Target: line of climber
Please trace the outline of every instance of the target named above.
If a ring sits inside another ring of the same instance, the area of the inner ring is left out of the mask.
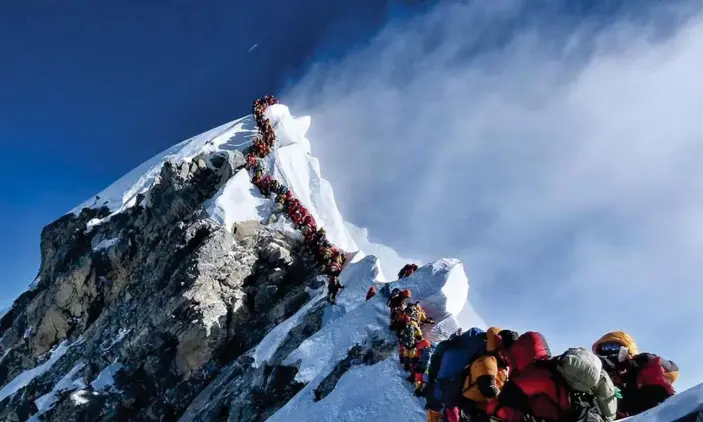
[[[401,363],[410,373],[408,380],[415,383],[415,396],[424,396],[428,422],[502,422],[605,422],[636,415],[656,406],[675,394],[673,385],[679,376],[679,369],[675,363],[650,353],[638,353],[637,345],[631,336],[621,331],[607,333],[595,342],[590,349],[571,348],[559,356],[553,356],[544,336],[536,332],[526,332],[521,335],[514,331],[492,327],[485,331],[474,327],[463,333],[460,329],[447,340],[435,343],[423,338],[421,324],[432,323],[418,302],[411,303],[412,291],[393,289],[387,302],[390,309],[391,327],[398,335],[400,344],[399,353]],[[408,264],[398,273],[399,279],[412,275],[417,269],[416,265]]]
[[[274,148],[276,139],[275,132],[270,120],[264,116],[268,107],[279,102],[272,94],[254,101],[252,112],[259,132],[252,145],[245,153],[247,167],[252,173],[252,182],[259,190],[263,196],[268,197],[274,193],[277,209],[284,210],[295,227],[303,233],[305,249],[315,258],[321,272],[328,275],[328,302],[332,304],[336,303],[336,295],[342,287],[338,277],[342,270],[346,260],[346,254],[328,240],[325,229],[318,226],[314,218],[289,189],[285,185],[265,174],[261,162]]]

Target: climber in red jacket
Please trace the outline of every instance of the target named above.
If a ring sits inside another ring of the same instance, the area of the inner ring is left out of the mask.
[[[545,339],[541,334],[534,332],[526,332],[517,339],[510,348],[500,353],[511,369],[510,378],[503,387],[497,399],[488,404],[487,414],[498,420],[508,422],[520,422],[528,415],[538,420],[544,420],[556,422],[569,422],[571,406],[569,393],[563,382],[557,382],[554,373],[545,363],[552,355]]]
[[[316,226],[317,226],[316,222],[313,216],[308,212],[303,218],[301,222],[302,226],[310,227],[312,230],[316,230]]]
[[[367,292],[365,300],[367,301],[374,297],[377,293],[377,291],[376,287],[372,285]]]

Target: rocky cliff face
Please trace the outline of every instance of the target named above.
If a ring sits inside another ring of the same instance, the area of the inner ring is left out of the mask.
[[[225,420],[226,414],[232,414],[231,420],[263,420],[301,387],[293,381],[294,367],[263,366],[252,372],[246,354],[273,327],[290,316],[310,299],[309,288],[320,287],[311,262],[307,261],[297,242],[255,221],[237,223],[232,231],[212,223],[203,212],[204,204],[245,162],[239,151],[225,151],[201,156],[184,163],[165,162],[160,171],[157,184],[130,209],[112,216],[107,208],[82,210],[79,215],[67,215],[43,229],[41,241],[42,264],[34,287],[22,295],[0,322],[0,387],[0,420],[23,421],[40,412],[44,420],[68,421],[119,420],[176,420],[199,393],[226,368],[227,386],[217,394],[234,396],[207,412],[207,417],[189,420]],[[290,332],[286,345],[293,348],[320,326],[321,312],[319,306],[297,330]],[[113,378],[110,386],[95,380]],[[37,367],[47,371],[37,374]]]
[[[317,274],[319,267],[301,241],[300,234],[269,198],[261,196],[253,184],[241,151],[250,146],[258,130],[253,118],[245,117],[180,143],[143,164],[90,201],[46,227],[41,236],[42,264],[35,282],[0,319],[0,421],[276,421],[280,420],[355,421],[362,417],[390,422],[424,419],[421,400],[414,398],[393,356],[398,342],[388,327],[388,310],[382,295],[365,302],[365,293],[373,284],[381,292],[388,290],[379,259],[357,251],[339,277],[345,287],[334,307],[325,302],[326,278]],[[359,250],[337,209],[331,187],[321,176],[318,161],[310,155],[310,142],[304,137],[311,119],[292,117],[286,106],[275,104],[265,111],[271,130],[275,130],[276,145],[258,166],[290,189],[326,232],[329,240],[347,252]],[[469,285],[459,260],[441,260],[424,267],[392,287],[409,288],[438,324],[425,332],[429,338],[440,338],[456,328],[455,318],[464,307]],[[360,240],[397,267],[399,258],[394,252]]]

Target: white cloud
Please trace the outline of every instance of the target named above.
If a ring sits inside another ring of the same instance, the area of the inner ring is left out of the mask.
[[[389,25],[376,38],[339,61],[318,64],[284,94],[283,100],[314,118],[310,138],[347,216],[405,255],[418,256],[425,260],[449,255],[462,257],[472,278],[472,300],[489,323],[544,331],[556,352],[571,344],[588,345],[607,329],[629,329],[643,348],[675,360],[682,368],[680,387],[703,381],[703,367],[696,358],[703,345],[703,310],[698,301],[702,297],[703,249],[703,77],[703,24],[700,19],[700,1],[655,6],[596,30],[592,20],[555,31],[558,21],[523,20],[523,2],[502,1],[470,6],[463,4],[442,5],[413,20]]]

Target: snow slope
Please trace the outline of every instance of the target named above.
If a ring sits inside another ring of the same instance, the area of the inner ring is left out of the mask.
[[[331,241],[347,251],[359,251],[339,277],[346,288],[340,292],[337,306],[325,306],[321,329],[303,342],[284,359],[284,364],[298,367],[296,379],[308,384],[268,420],[272,422],[296,420],[335,421],[383,420],[389,422],[425,419],[422,400],[413,396],[411,384],[404,380],[406,374],[399,367],[396,353],[373,365],[354,366],[339,379],[334,390],[320,401],[313,401],[314,391],[331,373],[355,345],[368,345],[379,341],[396,342],[388,327],[388,310],[382,293],[365,302],[365,294],[369,287],[408,288],[437,322],[433,328],[425,330],[425,336],[433,340],[442,340],[461,326],[465,328],[476,326],[485,328],[486,324],[468,303],[469,284],[462,262],[452,259],[442,259],[421,267],[414,275],[395,282],[397,272],[405,263],[418,261],[404,259],[388,247],[370,242],[367,231],[344,222],[336,204],[332,187],[322,176],[318,160],[311,155],[312,147],[306,135],[311,123],[310,117],[293,117],[286,106],[278,104],[269,107],[266,112],[276,134],[276,149],[262,161],[265,171],[293,191],[321,226],[325,227]],[[156,155],[71,212],[78,214],[83,207],[108,207],[113,215],[135,205],[137,194],[145,194],[157,183],[161,167],[166,161],[185,162],[202,153],[242,150],[251,144],[257,132],[252,115],[218,127],[180,143]],[[235,174],[206,204],[206,211],[213,221],[230,230],[235,223],[252,220],[264,222],[271,219],[273,204],[269,198],[264,198],[252,184],[248,172],[243,170]],[[307,315],[325,300],[326,288],[308,291],[311,299],[298,312],[270,331],[252,352],[257,367],[272,358],[290,330],[301,324]],[[703,402],[703,384],[673,398],[658,408],[630,420],[636,422],[670,421],[689,413]],[[21,374],[0,390],[0,400],[15,393],[32,379],[42,374],[71,347],[64,342],[57,347],[45,363]],[[37,405],[42,408],[50,407],[57,393],[76,387],[74,375],[79,369],[73,368]],[[97,391],[109,390],[121,364],[115,363],[104,370],[92,386]],[[280,219],[273,224],[279,230],[292,234],[297,233],[285,219]],[[96,250],[113,247],[115,239],[106,239],[93,246]],[[121,340],[128,329],[124,327],[116,341],[105,345],[108,349]],[[70,396],[80,403],[84,389]],[[87,229],[104,221],[108,218],[89,222]]]
[[[346,288],[339,294],[338,305],[333,306],[332,317],[325,318],[321,329],[288,355],[282,363],[298,367],[296,380],[308,384],[295,397],[270,418],[269,422],[296,420],[351,421],[366,420],[406,421],[423,419],[423,401],[414,397],[409,383],[404,380],[406,376],[398,364],[397,352],[375,365],[352,368],[340,378],[334,391],[322,400],[313,402],[314,391],[345,357],[353,347],[383,340],[393,344],[397,341],[394,333],[388,328],[389,311],[386,305],[386,298],[380,293],[370,300],[365,302],[365,292],[373,283],[380,287],[386,284],[379,281],[379,260],[372,256],[366,256],[350,264],[339,277]],[[413,298],[420,301],[430,315],[436,316],[442,322],[436,330],[428,330],[427,337],[436,340],[444,339],[457,328],[456,318],[461,311],[468,291],[468,281],[458,260],[444,259],[420,268],[415,274],[401,281],[390,283],[389,287],[410,288],[413,292]],[[260,346],[271,347],[275,345],[264,339]],[[388,412],[387,403],[393,403],[393,412]]]
[[[203,152],[212,152],[224,149],[242,149],[251,144],[257,132],[255,123],[251,115],[243,118],[224,124],[180,143],[158,154],[142,164],[118,180],[94,197],[77,206],[71,212],[77,215],[84,207],[97,207],[106,206],[113,212],[119,212],[134,205],[138,194],[147,192],[158,180],[158,176],[162,165],[168,160],[177,161],[189,161],[194,157]]]
[[[625,419],[629,422],[669,422],[677,420],[692,413],[701,412],[696,420],[703,420],[703,383],[672,397],[659,406],[655,408],[636,416]]]

